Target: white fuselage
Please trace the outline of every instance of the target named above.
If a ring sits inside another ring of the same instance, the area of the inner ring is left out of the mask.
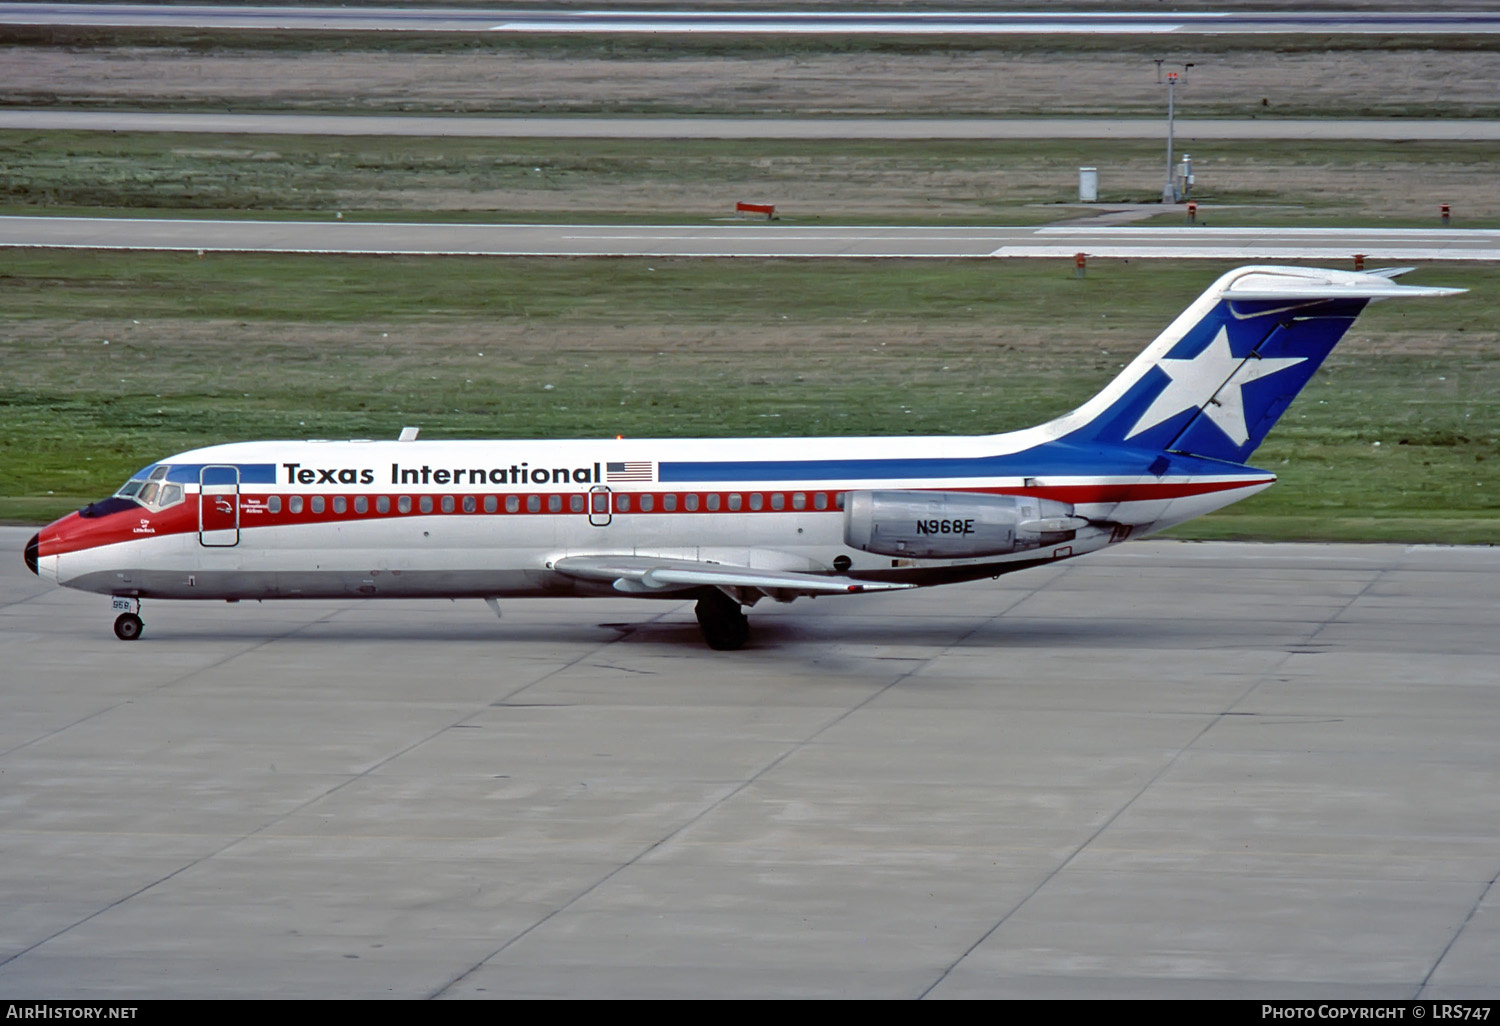
[[[982,476],[994,460],[1029,462],[1030,431],[971,437],[733,440],[265,442],[225,444],[183,453],[156,464],[183,487],[182,500],[170,509],[130,511],[99,519],[124,523],[79,534],[79,544],[56,545],[40,559],[40,573],[64,586],[142,597],[213,598],[571,595],[609,590],[609,586],[554,572],[556,561],[578,555],[640,556],[783,571],[929,584],[984,576],[1082,553],[1222,506],[1270,484],[1271,476],[1237,467],[1218,474],[1152,476],[1143,466],[1102,475],[1036,450],[1035,473]],[[1044,495],[1066,502],[1091,523],[1063,544],[1006,554],[944,559],[893,558],[846,545],[844,494],[868,489]]]

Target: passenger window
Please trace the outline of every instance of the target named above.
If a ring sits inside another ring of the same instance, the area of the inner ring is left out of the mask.
[[[731,511],[740,511],[742,504],[742,497],[737,493],[731,493],[728,497],[728,509]]]
[[[452,513],[455,509],[455,501],[453,496],[443,496],[441,500],[441,512],[446,513]]]
[[[758,511],[762,509],[764,504],[763,496],[759,493],[751,493],[749,501],[750,510]]]
[[[699,507],[699,500],[697,494],[692,493],[685,495],[684,502],[686,511],[693,512],[697,511]]]
[[[562,496],[557,494],[553,494],[548,497],[548,508],[549,512],[556,513],[561,512],[562,508]]]
[[[617,511],[622,513],[629,512],[631,508],[631,503],[630,496],[626,494],[621,494],[616,496],[616,505]]]
[[[706,499],[706,507],[708,511],[718,511],[720,507],[720,497],[718,493],[709,493]]]
[[[827,510],[827,497],[826,493],[819,492],[814,494],[814,505],[816,510]]]
[[[345,514],[347,507],[347,502],[345,496],[336,496],[333,500],[333,511],[337,514]]]
[[[654,506],[653,497],[648,494],[640,496],[640,510],[643,512],[651,512]]]
[[[484,512],[490,514],[497,512],[498,506],[498,500],[496,495],[487,495],[484,499]]]
[[[411,512],[411,497],[403,495],[397,498],[397,512],[403,514]]]
[[[669,493],[663,496],[663,510],[667,512],[672,512],[676,510],[677,506],[677,495]]]
[[[773,510],[781,510],[785,508],[785,496],[781,493],[774,493],[771,498],[771,506]]]
[[[463,497],[462,509],[466,513],[474,513],[477,509],[477,501],[475,496],[471,495],[467,495]]]
[[[365,514],[368,510],[368,499],[364,496],[357,496],[354,501],[354,511],[358,514]]]
[[[313,496],[310,501],[311,512],[315,514],[320,514],[324,512],[325,506],[325,501],[324,496]]]
[[[506,496],[505,507],[507,513],[515,513],[519,511],[520,506],[519,497],[513,494]]]
[[[267,500],[267,508],[271,514],[275,514],[279,513],[281,509],[281,500],[279,496],[270,496]]]
[[[535,513],[540,512],[541,505],[540,496],[534,494],[527,497],[526,505],[528,513]]]
[[[420,512],[425,514],[432,512],[434,503],[431,496],[427,495],[422,495],[419,500],[419,504]]]
[[[585,497],[581,494],[575,494],[570,497],[570,508],[572,512],[577,513],[583,512],[585,508]]]
[[[382,514],[388,513],[390,508],[390,501],[388,496],[377,496],[376,503],[376,512]],[[409,510],[409,499],[402,498],[408,503],[407,507]]]
[[[798,492],[793,494],[792,499],[792,506],[794,510],[804,510],[806,507],[806,497],[805,493]]]
[[[289,498],[288,506],[290,514],[300,514],[303,510],[303,500],[302,496],[293,496]]]

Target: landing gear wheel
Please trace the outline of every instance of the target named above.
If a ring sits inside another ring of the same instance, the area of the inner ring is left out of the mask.
[[[738,603],[718,590],[703,595],[696,604],[695,613],[705,640],[713,650],[735,650],[741,648],[749,638],[748,622]]]
[[[126,641],[132,641],[138,639],[143,629],[143,620],[135,613],[123,613],[114,621],[114,632],[119,640]]]

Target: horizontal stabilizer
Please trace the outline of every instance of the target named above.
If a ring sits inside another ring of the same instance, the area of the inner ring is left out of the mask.
[[[1233,278],[1223,290],[1222,297],[1234,300],[1289,301],[1355,299],[1365,300],[1391,298],[1442,297],[1461,293],[1468,290],[1455,288],[1401,285],[1391,279],[1411,268],[1394,268],[1363,272],[1356,272],[1327,269],[1266,267],[1250,269]]]

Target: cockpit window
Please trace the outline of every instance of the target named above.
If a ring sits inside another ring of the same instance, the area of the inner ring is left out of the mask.
[[[167,484],[166,480],[171,468],[163,464],[141,469],[116,492],[114,498],[130,500],[153,509],[162,509],[175,505],[183,500],[184,496],[181,484]]]
[[[153,472],[158,470],[165,471],[167,467],[153,465],[141,469],[132,475],[130,479],[114,493],[116,497],[135,498],[145,485],[148,479],[155,476]]]

